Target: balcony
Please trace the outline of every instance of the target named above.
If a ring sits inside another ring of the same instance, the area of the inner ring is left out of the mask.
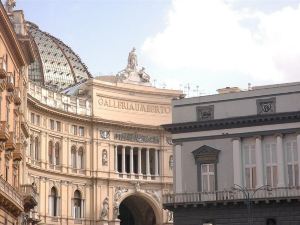
[[[6,62],[4,57],[0,57],[0,79],[2,79],[6,78],[7,74],[7,67]]]
[[[36,224],[40,222],[41,220],[39,218],[39,213],[35,211],[31,210],[27,213],[26,212],[27,218],[27,222],[29,222],[29,224]]]
[[[228,191],[207,192],[187,193],[167,194],[163,196],[163,203],[166,207],[171,206],[185,205],[183,206],[191,205],[201,205],[214,204],[214,205],[218,203],[222,204],[226,204],[230,202],[242,202],[247,199],[243,192],[239,190],[232,190]],[[286,200],[299,199],[300,195],[300,187],[286,187],[284,188],[273,188],[269,190],[264,189],[256,191],[257,190],[247,190],[250,194],[252,201],[257,202],[263,201],[266,202],[273,200],[278,201],[282,200]]]
[[[1,177],[0,178],[0,200],[1,206],[12,213],[16,216],[19,216],[20,214],[23,210],[23,200],[21,195],[17,191],[17,190],[8,183]]]
[[[23,116],[22,117],[21,128],[23,133],[27,139],[29,136],[29,128],[28,124],[25,120]]]
[[[23,158],[22,149],[23,145],[21,143],[17,143],[16,148],[16,149],[13,153],[13,161],[21,161]]]
[[[4,141],[3,142],[8,140],[9,136],[9,132],[8,123],[5,121],[1,121],[0,124],[0,141]]]
[[[38,196],[36,186],[32,184],[28,184],[24,185],[21,185],[21,192],[23,197],[24,207],[24,211],[27,212],[34,208],[38,203]]]
[[[14,77],[12,73],[10,72],[6,73],[8,74],[7,81],[7,91],[9,92],[13,92],[15,88],[14,79]]]
[[[20,105],[21,103],[21,93],[19,89],[16,89],[14,93],[14,101],[15,105]]]
[[[9,139],[7,141],[5,146],[7,151],[14,151],[16,148],[16,137],[14,133],[15,132],[10,132]]]

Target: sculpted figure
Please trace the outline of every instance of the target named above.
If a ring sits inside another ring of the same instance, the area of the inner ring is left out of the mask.
[[[16,0],[7,0],[5,4],[6,8],[9,13],[12,13],[13,11],[13,9],[16,5]]]
[[[137,60],[137,56],[135,52],[136,49],[134,47],[131,52],[129,54],[128,59],[128,63],[127,68],[131,69],[132,70],[136,70],[137,64],[138,66]]]
[[[101,213],[100,218],[101,219],[103,220],[108,218],[109,206],[109,201],[108,197],[106,197],[103,202],[103,205]]]
[[[114,219],[118,219],[119,213],[119,206],[118,202],[114,202],[113,211],[113,217]]]
[[[108,162],[107,152],[108,151],[104,149],[102,153],[102,165],[106,166]]]

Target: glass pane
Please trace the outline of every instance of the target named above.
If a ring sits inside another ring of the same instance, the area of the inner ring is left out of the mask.
[[[255,164],[256,160],[255,155],[255,146],[252,146],[251,151],[251,163],[254,164]]]
[[[215,179],[214,175],[210,175],[209,178],[210,184],[209,191],[215,191]]]
[[[207,171],[207,164],[203,164],[202,167],[202,173],[206,173]]]
[[[289,186],[293,186],[293,170],[292,165],[288,165],[288,184]]]
[[[273,163],[277,163],[277,153],[276,144],[272,144],[272,161]]]
[[[278,182],[278,178],[276,177],[278,177],[277,172],[277,166],[273,166],[273,186],[276,187]]]
[[[267,185],[272,185],[272,179],[271,168],[272,167],[268,166],[266,171],[267,179]]]
[[[244,151],[244,153],[245,165],[249,165],[249,161],[250,163],[249,158],[249,150],[248,146],[245,146]]]
[[[208,192],[208,176],[207,175],[203,175],[202,178],[202,182],[203,186],[202,184],[203,188],[202,191],[206,192],[207,190]]]
[[[254,166],[252,169],[252,188],[255,188],[256,186],[256,169]]]
[[[299,168],[297,163],[294,167],[295,173],[295,186],[299,186]]]
[[[270,154],[270,149],[268,143],[266,146],[265,153],[266,159],[266,163],[268,163],[269,165],[270,161],[270,157],[271,159]]]
[[[209,164],[209,172],[214,172],[214,164]]]
[[[247,168],[245,170],[245,177],[246,187],[249,188],[250,188],[250,170],[251,169]]]

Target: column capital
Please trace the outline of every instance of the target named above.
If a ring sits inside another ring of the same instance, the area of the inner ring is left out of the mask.
[[[233,137],[231,140],[232,142],[235,141],[241,141],[241,137]]]
[[[260,135],[255,135],[254,138],[257,139],[262,140],[263,137]]]
[[[279,137],[283,138],[283,134],[281,133],[275,133],[274,135],[276,138]]]

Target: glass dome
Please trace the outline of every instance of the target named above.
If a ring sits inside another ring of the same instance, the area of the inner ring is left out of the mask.
[[[91,77],[91,75],[85,65],[77,54],[73,52],[71,48],[65,44],[60,40],[47,33],[40,30],[35,24],[27,22],[29,33],[33,39],[35,44],[35,51],[37,58],[35,62],[29,66],[29,78],[30,80],[52,89],[60,91],[82,82]]]

